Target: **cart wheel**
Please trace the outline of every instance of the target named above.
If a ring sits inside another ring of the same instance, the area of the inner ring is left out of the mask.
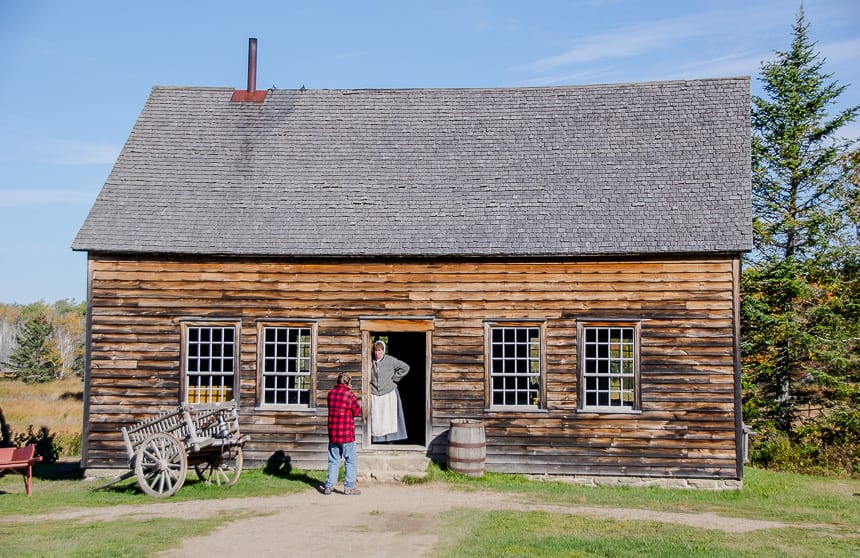
[[[135,460],[135,473],[138,484],[145,493],[157,497],[169,497],[176,493],[184,483],[187,471],[187,457],[183,446],[178,439],[172,435],[164,433],[155,433],[146,438],[139,448]]]
[[[223,452],[210,461],[208,461],[194,466],[201,481],[208,483],[213,483],[219,486],[230,486],[236,483],[241,473],[243,466],[243,455],[241,447],[235,446]]]

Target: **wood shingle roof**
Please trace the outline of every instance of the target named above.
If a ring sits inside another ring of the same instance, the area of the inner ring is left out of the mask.
[[[707,252],[737,253],[751,249],[749,78],[536,88],[364,90],[271,90],[263,103],[234,103],[229,88],[154,87],[113,169],[72,246],[76,250],[95,252],[335,257],[388,256],[545,257]]]

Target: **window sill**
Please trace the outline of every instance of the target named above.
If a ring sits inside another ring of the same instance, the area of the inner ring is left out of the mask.
[[[497,413],[501,414],[518,413],[527,413],[544,414],[548,413],[548,409],[541,408],[534,406],[496,406],[484,409],[484,414],[490,414]]]
[[[606,407],[589,407],[587,408],[576,409],[578,414],[615,414],[638,415],[642,415],[642,410],[628,408]]]
[[[271,411],[286,412],[306,414],[315,414],[317,410],[315,407],[310,407],[306,405],[285,405],[273,404],[264,404],[255,406],[254,411]]]

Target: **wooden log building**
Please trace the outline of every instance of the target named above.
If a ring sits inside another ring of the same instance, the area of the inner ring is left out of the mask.
[[[448,427],[453,418],[480,419],[486,428],[486,470],[543,474],[740,480],[743,474],[739,350],[740,257],[751,245],[749,79],[733,78],[611,85],[488,89],[303,90],[235,91],[225,88],[155,86],[72,248],[88,253],[88,329],[83,456],[85,468],[127,467],[119,429],[185,402],[238,400],[242,432],[250,435],[244,461],[261,464],[280,451],[301,469],[324,469],[326,452],[326,395],[339,371],[351,372],[366,415],[356,422],[359,447],[365,455],[392,449],[370,441],[368,376],[374,339],[386,339],[390,353],[412,366],[400,386],[409,436],[395,447],[444,462]]]

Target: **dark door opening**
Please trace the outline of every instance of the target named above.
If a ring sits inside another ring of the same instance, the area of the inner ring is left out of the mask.
[[[426,446],[426,381],[427,377],[426,364],[426,332],[372,332],[371,337],[371,346],[377,340],[383,340],[387,346],[387,354],[397,358],[409,365],[410,369],[408,374],[399,382],[398,387],[403,409],[407,435],[406,439],[390,442],[374,443],[375,446],[400,445],[415,445]]]

